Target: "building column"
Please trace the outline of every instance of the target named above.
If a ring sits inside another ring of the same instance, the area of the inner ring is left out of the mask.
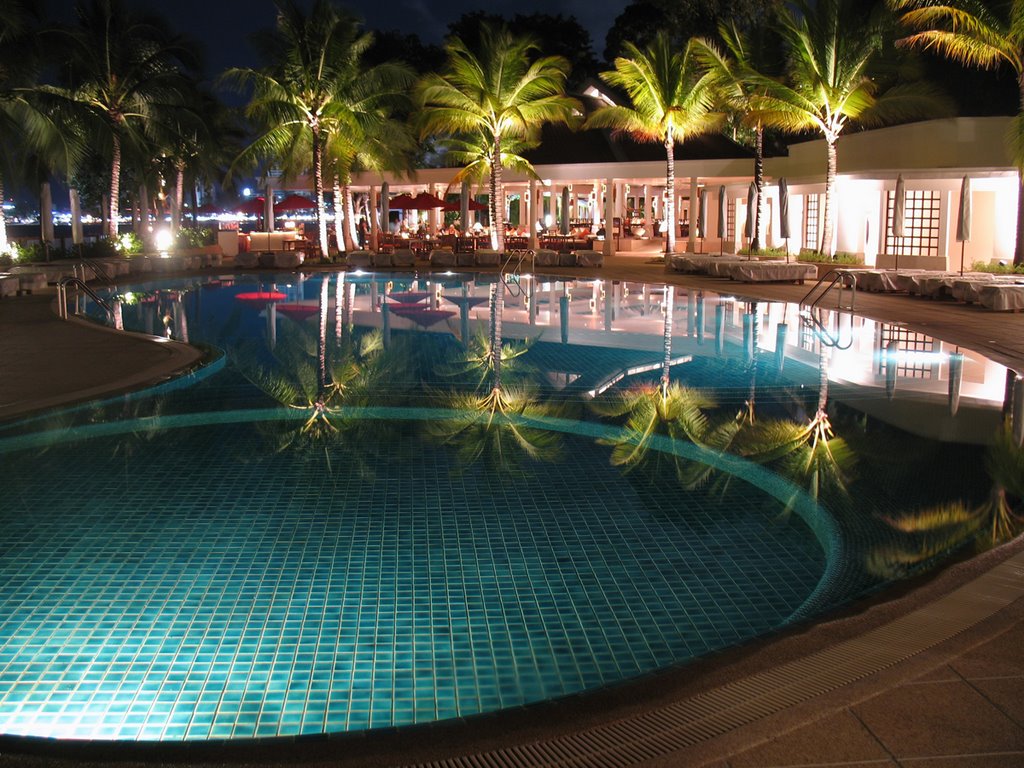
[[[597,178],[592,181],[593,187],[593,205],[591,213],[592,223],[592,231],[596,232],[600,225],[602,215],[601,182]]]
[[[699,203],[698,199],[699,193],[698,177],[692,176],[690,180],[689,215],[689,229],[687,241],[687,251],[693,254],[696,250],[696,213]]]
[[[644,184],[642,188],[643,200],[643,226],[648,237],[652,237],[651,218],[651,202],[649,194],[650,185]]]
[[[378,192],[376,187],[371,185],[369,189],[368,213],[370,220],[370,237],[369,250],[377,251],[379,243],[379,227],[378,212],[377,208],[378,204]]]
[[[603,251],[604,256],[608,257],[614,255],[613,227],[615,208],[615,204],[614,195],[616,187],[615,180],[610,177],[606,180],[606,192],[604,204],[605,236]]]
[[[268,232],[274,232],[274,217],[273,188],[269,185],[265,188],[264,211],[264,230]]]
[[[536,225],[538,217],[538,186],[536,180],[531,179],[529,183],[529,213],[527,225],[529,249],[535,249],[538,247],[538,242]]]

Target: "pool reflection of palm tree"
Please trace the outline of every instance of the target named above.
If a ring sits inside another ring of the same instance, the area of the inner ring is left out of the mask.
[[[593,403],[592,408],[602,416],[626,419],[623,432],[619,436],[600,442],[612,446],[611,463],[627,470],[652,463],[657,467],[664,462],[669,462],[679,478],[688,486],[694,483],[694,469],[687,460],[675,455],[651,450],[654,437],[658,435],[702,444],[708,436],[710,425],[706,412],[718,406],[708,393],[671,382],[670,373],[674,311],[674,286],[666,286],[663,309],[664,317],[661,374],[658,383],[642,384],[622,392],[611,393]]]
[[[240,348],[234,354],[236,366],[249,381],[283,406],[308,412],[308,417],[297,433],[317,438],[338,432],[344,406],[363,403],[381,369],[371,362],[383,348],[379,332],[368,334],[358,341],[346,336],[329,356],[327,347],[328,281],[323,280],[320,293],[317,331],[312,330],[310,322],[289,322],[281,325],[278,342],[271,351],[272,360],[268,364],[262,351],[251,347]]]
[[[539,461],[554,461],[560,452],[561,440],[557,433],[532,426],[524,420],[553,415],[556,409],[539,400],[532,378],[533,370],[523,359],[530,343],[507,345],[502,340],[502,319],[505,285],[499,278],[490,297],[488,334],[472,341],[462,356],[438,371],[445,375],[471,378],[473,391],[453,391],[444,396],[445,405],[455,412],[452,418],[432,424],[429,431],[433,437],[456,447],[463,467],[483,459],[492,469],[514,474],[518,472],[523,457]],[[516,383],[508,384],[510,378]]]
[[[985,457],[985,469],[992,483],[988,498],[976,506],[960,500],[909,513],[881,518],[892,528],[912,540],[901,545],[882,545],[870,551],[867,558],[868,569],[876,575],[888,578],[899,576],[939,556],[972,544],[978,549],[984,549],[1009,540],[1024,530],[1024,448],[1014,442],[1011,427],[1007,421],[997,434]]]

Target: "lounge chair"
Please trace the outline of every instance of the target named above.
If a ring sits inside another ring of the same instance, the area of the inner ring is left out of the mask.
[[[500,265],[502,258],[502,253],[496,250],[486,249],[478,249],[475,253],[475,257],[476,265],[484,267],[496,267]]]
[[[19,278],[15,275],[5,273],[0,275],[0,297],[15,296],[19,290]]]
[[[599,268],[603,266],[604,253],[600,251],[583,249],[575,252],[577,266],[584,267],[595,267]]]
[[[436,267],[451,267],[456,265],[456,256],[454,252],[448,249],[435,249],[430,252],[429,257],[430,265]]]
[[[300,266],[304,260],[304,254],[300,251],[284,251],[273,253],[274,268],[294,269]]]
[[[731,279],[743,282],[795,282],[802,285],[808,279],[813,280],[817,278],[817,270],[816,265],[798,262],[790,263],[769,261],[765,262],[752,261],[746,262],[733,263],[725,267],[724,271]]]
[[[548,267],[559,266],[559,256],[558,252],[550,249],[536,249],[534,257],[534,267]]]
[[[409,248],[396,248],[391,255],[391,262],[394,267],[414,267],[416,259],[413,250]]]
[[[364,250],[358,250],[347,253],[346,257],[347,266],[361,268],[371,266],[373,252]]]
[[[390,268],[392,265],[392,254],[388,252],[373,252],[370,257],[370,263],[373,268]]]
[[[986,308],[998,311],[1010,311],[1017,312],[1024,308],[1024,278],[1020,284],[999,283],[983,286],[978,291],[979,303]]]

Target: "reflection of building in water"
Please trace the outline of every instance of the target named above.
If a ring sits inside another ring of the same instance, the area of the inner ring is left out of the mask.
[[[891,323],[885,323],[843,312],[818,309],[816,326],[796,305],[764,301],[753,303],[693,289],[678,289],[674,301],[673,356],[714,355],[720,344],[724,356],[742,358],[755,342],[759,358],[774,358],[793,378],[816,386],[821,338],[833,347],[829,356],[829,380],[834,386],[832,398],[910,431],[934,438],[976,442],[989,441],[998,424],[1005,394],[1006,368],[980,355]],[[594,279],[565,280],[524,275],[516,290],[507,291],[502,326],[505,337],[618,349],[646,350],[655,357],[663,348],[665,285]],[[488,323],[488,302],[466,303],[465,297],[487,298],[494,285],[494,277],[448,285],[442,280],[419,280],[410,290],[424,290],[444,307],[458,310],[448,322],[424,329],[404,318],[389,317],[390,329],[438,333],[476,333]],[[352,296],[352,321],[359,325],[382,327],[379,299],[389,288],[367,276]],[[562,371],[562,381],[571,381],[574,371]],[[962,354],[962,364],[951,365],[952,356]],[[950,387],[951,370],[957,374],[955,387]],[[756,322],[749,316],[756,306]]]

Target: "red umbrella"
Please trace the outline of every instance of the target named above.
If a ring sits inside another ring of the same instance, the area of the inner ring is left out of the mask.
[[[438,208],[444,208],[445,202],[437,197],[426,192],[420,192],[412,201],[414,205],[412,207],[416,210],[430,210]]]
[[[302,210],[311,210],[316,208],[316,203],[308,198],[298,195],[291,195],[274,204],[275,214],[291,212]]]
[[[263,197],[253,198],[241,203],[233,209],[234,212],[258,216],[263,214],[265,206],[265,201]]]
[[[410,210],[415,209],[414,199],[408,195],[403,193],[391,199],[388,206],[393,209]]]
[[[461,203],[457,200],[450,202],[443,203],[443,210],[447,212],[460,212],[461,208]],[[474,200],[469,200],[469,211],[487,211],[488,209],[487,205],[478,202]]]

